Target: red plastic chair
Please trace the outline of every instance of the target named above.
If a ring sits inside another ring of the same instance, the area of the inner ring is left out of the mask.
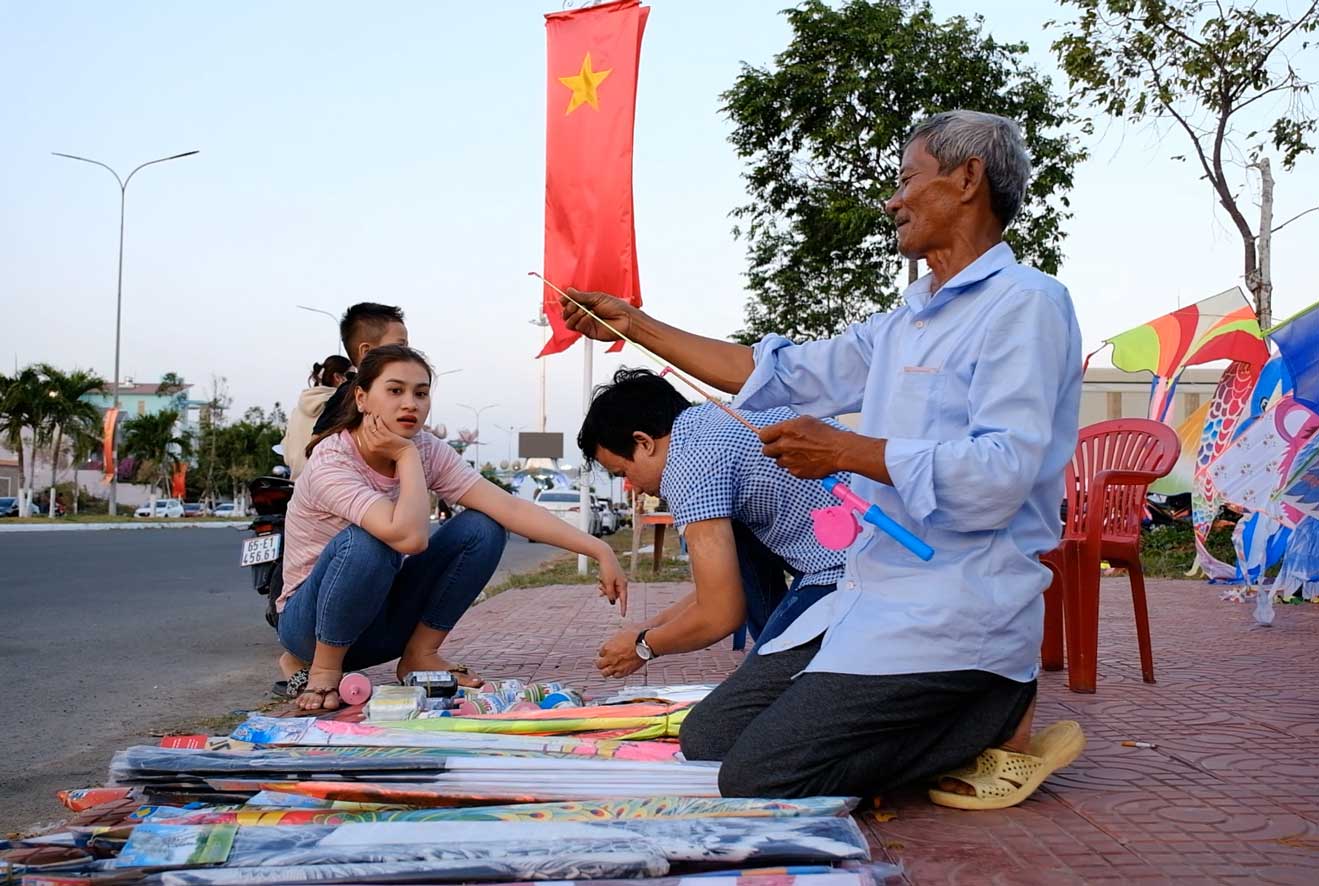
[[[1045,595],[1046,610],[1041,659],[1045,670],[1057,670],[1063,667],[1064,635],[1069,689],[1092,694],[1096,690],[1100,568],[1101,560],[1126,569],[1131,586],[1143,681],[1155,683],[1146,599],[1140,556],[1140,535],[1147,485],[1171,472],[1181,451],[1177,431],[1164,423],[1142,419],[1121,419],[1097,423],[1081,429],[1076,452],[1066,471],[1066,513],[1061,544],[1040,559],[1053,573],[1053,580]]]

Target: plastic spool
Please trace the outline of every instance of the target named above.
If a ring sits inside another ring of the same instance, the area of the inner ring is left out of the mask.
[[[357,672],[351,672],[344,675],[340,682],[338,692],[342,701],[349,705],[357,705],[366,703],[371,697],[373,689],[370,679],[364,674]]]

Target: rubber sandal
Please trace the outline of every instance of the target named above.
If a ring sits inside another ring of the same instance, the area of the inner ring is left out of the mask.
[[[974,789],[974,796],[936,789],[929,790],[930,800],[938,805],[967,810],[989,810],[1006,808],[1017,805],[1032,795],[1049,775],[1073,762],[1084,749],[1086,741],[1079,723],[1075,721],[1061,721],[1032,736],[1029,753],[1017,753],[998,748],[987,749],[968,765],[940,776],[960,781]]]
[[[272,694],[279,699],[296,699],[305,688],[309,677],[309,668],[301,668],[286,680],[276,681],[272,687]]]

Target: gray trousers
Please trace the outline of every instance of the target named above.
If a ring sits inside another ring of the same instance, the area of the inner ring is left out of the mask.
[[[1009,739],[1036,693],[1036,682],[1019,683],[988,672],[971,671],[871,676],[801,672],[820,649],[818,640],[771,655],[749,654],[743,665],[691,711],[680,729],[682,753],[690,760],[722,760],[719,787],[725,797],[788,798],[810,796],[847,796],[870,798],[899,785],[938,774],[974,758],[981,751]]]

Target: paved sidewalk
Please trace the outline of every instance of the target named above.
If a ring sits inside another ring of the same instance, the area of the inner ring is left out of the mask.
[[[1042,675],[1038,723],[1077,718],[1086,730],[1090,745],[1081,759],[1020,807],[1000,812],[966,813],[932,806],[918,789],[885,797],[879,816],[864,816],[878,858],[902,863],[913,883],[1042,884],[1145,882],[1319,883],[1319,627],[1319,605],[1280,606],[1272,628],[1255,627],[1248,606],[1220,602],[1217,590],[1198,582],[1153,581],[1148,588],[1158,685],[1141,682],[1127,583],[1121,578],[1104,580],[1097,695],[1071,694],[1060,672]],[[603,679],[589,666],[597,646],[621,623],[616,611],[586,586],[511,590],[473,609],[454,631],[445,652],[487,677],[560,678],[594,694],[618,688],[620,681]],[[716,682],[743,660],[727,640],[711,651],[661,658],[622,683],[629,685]],[[646,585],[633,583],[631,616],[639,620],[659,611],[690,589],[686,584]],[[1124,739],[1155,743],[1156,749],[1123,748]]]

